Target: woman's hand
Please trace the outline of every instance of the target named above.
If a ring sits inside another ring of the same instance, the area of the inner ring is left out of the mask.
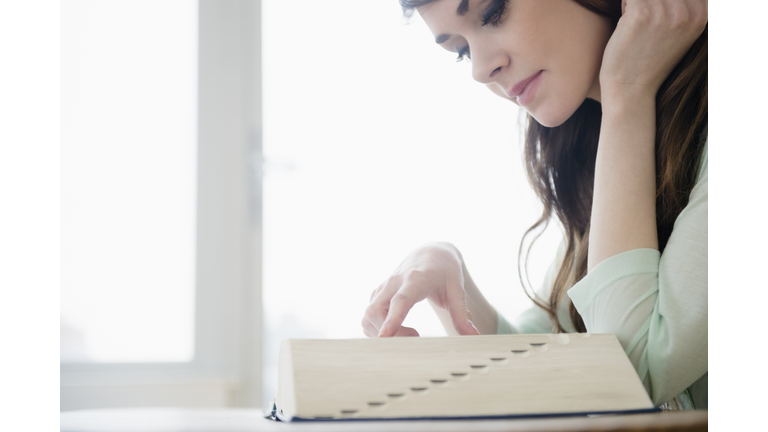
[[[401,326],[409,310],[418,302],[428,298],[435,306],[448,310],[455,330],[462,335],[475,335],[480,334],[472,322],[472,317],[466,300],[465,281],[469,280],[460,252],[450,243],[430,243],[411,252],[389,278],[372,293],[370,303],[365,312],[362,322],[364,333],[369,337],[418,336],[416,329]]]
[[[656,220],[656,96],[660,87],[705,29],[707,24],[707,0],[623,0],[622,5],[623,14],[605,49],[599,78],[600,82],[602,114],[596,163],[589,237],[588,268],[590,272],[604,260],[627,251],[646,248],[659,250]]]
[[[663,82],[691,47],[704,30],[708,22],[707,0],[622,0],[622,16],[605,49],[600,73],[601,97],[603,103],[618,98],[654,97]]]

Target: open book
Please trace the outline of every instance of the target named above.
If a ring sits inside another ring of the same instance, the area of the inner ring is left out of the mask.
[[[280,353],[278,385],[275,404],[277,417],[282,421],[313,420],[451,418],[483,418],[549,415],[599,414],[617,412],[640,412],[656,410],[616,337],[609,334],[531,334],[459,337],[316,340],[283,340]]]

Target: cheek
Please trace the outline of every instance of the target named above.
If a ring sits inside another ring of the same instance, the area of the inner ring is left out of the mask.
[[[498,96],[502,98],[510,101],[519,106],[519,105],[516,100],[517,99],[510,99],[501,88],[498,84],[494,83],[490,83],[492,84],[486,84],[486,87],[492,92]]]
[[[529,107],[529,112],[538,122],[547,127],[555,127],[560,125],[573,115],[596,86],[599,93],[599,84],[598,77],[604,49],[610,34],[610,28],[602,28],[591,32],[581,31],[582,37],[575,43],[565,39],[558,48],[553,48],[552,52],[557,52],[556,60],[552,65],[550,80],[546,86],[541,86],[539,90],[543,90],[539,97],[539,103]]]
[[[549,74],[545,75],[538,89],[535,100],[530,104],[526,106],[527,112],[541,124],[547,127],[557,127],[564,123],[579,107],[586,97],[581,91],[573,91],[577,84],[576,77],[572,74],[559,74],[551,71]]]
[[[548,127],[558,126],[565,122],[581,105],[590,93],[598,77],[604,49],[612,31],[612,24],[609,19],[590,11],[577,3],[569,1],[555,2],[523,2],[530,7],[530,16],[526,15],[525,23],[518,26],[518,30],[536,36],[529,39],[529,47],[535,47],[535,50],[526,50],[524,59],[529,60],[538,68],[544,69],[548,74],[546,81],[542,81],[535,102],[527,106],[530,114],[541,124]]]

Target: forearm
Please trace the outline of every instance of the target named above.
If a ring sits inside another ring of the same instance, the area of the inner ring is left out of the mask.
[[[603,114],[598,147],[589,240],[588,267],[589,271],[605,259],[626,251],[642,248],[658,249],[656,222],[655,123],[655,96],[647,93],[636,97],[629,97],[625,94],[617,95],[603,94]]]

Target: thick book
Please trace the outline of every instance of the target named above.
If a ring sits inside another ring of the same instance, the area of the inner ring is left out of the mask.
[[[487,418],[599,414],[655,411],[654,407],[630,361],[614,335],[578,333],[574,334],[538,334],[420,338],[345,339],[337,340],[284,340],[281,346],[275,407],[275,416],[283,421],[320,420]]]

